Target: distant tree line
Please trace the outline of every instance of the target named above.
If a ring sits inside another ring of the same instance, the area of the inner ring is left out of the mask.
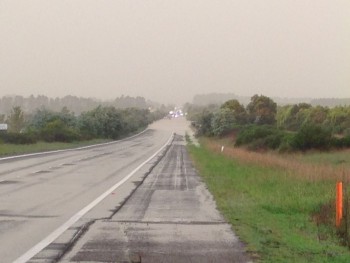
[[[79,115],[83,112],[85,112],[93,109],[100,105],[105,106],[112,106],[118,109],[132,108],[145,109],[150,107],[154,108],[160,107],[160,105],[156,103],[149,101],[142,97],[138,97],[122,96],[117,98],[113,100],[105,101],[100,101],[96,99],[79,97],[69,95],[62,98],[51,98],[42,95],[36,96],[32,95],[28,97],[16,96],[5,96],[0,99],[0,115],[8,115],[11,111],[14,106],[19,106],[26,113],[34,113],[38,109],[44,108],[53,111],[60,111],[63,107],[67,107],[71,111],[75,113],[73,114]]]
[[[0,131],[0,143],[29,144],[39,141],[54,142],[68,142],[100,138],[109,139],[117,139],[139,131],[147,127],[147,125],[158,119],[163,118],[167,113],[166,109],[162,108],[151,112],[149,109],[135,108],[130,108],[118,109],[113,106],[100,106],[93,109],[82,113],[80,115],[76,115],[65,106],[59,111],[54,111],[43,108],[37,109],[34,113],[26,115],[20,106],[14,106],[7,117],[2,116],[4,122],[8,124],[8,132]]]
[[[273,97],[272,99],[279,105],[290,105],[294,104],[305,103],[309,104],[313,106],[325,106],[329,107],[342,106],[350,106],[350,98],[323,98],[319,99],[307,98],[293,98]],[[211,104],[218,104],[220,105],[226,101],[233,99],[238,101],[244,105],[247,105],[250,101],[250,97],[246,96],[239,96],[233,93],[211,93],[209,94],[199,94],[194,96],[192,104],[200,106],[205,106]]]
[[[186,109],[188,116],[196,130],[198,135],[211,136],[224,136],[228,134],[234,134],[236,138],[236,146],[246,145],[251,149],[277,149],[281,151],[285,151],[350,147],[350,106],[338,106],[331,108],[323,106],[312,106],[311,104],[303,103],[282,106],[278,106],[271,98],[261,95],[255,95],[250,98],[250,102],[245,106],[235,99],[231,99],[220,105],[216,105],[200,106],[192,104],[187,104]]]

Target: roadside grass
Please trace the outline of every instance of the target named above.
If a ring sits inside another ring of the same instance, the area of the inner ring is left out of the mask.
[[[201,147],[195,147],[189,144],[189,151],[199,172],[216,201],[218,208],[232,225],[235,232],[246,245],[249,253],[254,261],[263,262],[350,262],[350,253],[347,247],[342,246],[333,224],[334,220],[333,214],[335,190],[335,181],[340,177],[344,177],[344,171],[328,168],[331,174],[321,173],[317,166],[282,157],[278,158],[274,155],[250,152],[227,146],[221,154],[221,142],[207,139],[201,139]],[[324,207],[328,207],[328,213],[320,213]]]
[[[75,148],[90,145],[108,142],[111,140],[101,139],[96,139],[92,140],[86,141],[81,141],[69,143],[64,143],[56,142],[52,143],[44,142],[41,141],[37,143],[33,144],[22,145],[8,144],[0,144],[0,157],[1,157],[24,154],[41,152],[66,149]]]
[[[350,150],[337,150],[339,151],[319,152],[311,152],[304,154],[296,156],[300,160],[312,163],[319,164],[330,164],[336,166],[343,166],[349,168],[350,168]]]

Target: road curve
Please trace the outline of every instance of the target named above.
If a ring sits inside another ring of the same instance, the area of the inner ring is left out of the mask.
[[[150,128],[138,136],[111,144],[76,150],[64,151],[42,155],[37,155],[11,159],[0,159],[0,254],[1,262],[12,262],[21,256],[65,223],[74,215],[104,193],[112,186],[117,184],[127,175],[131,173],[167,143],[173,132],[168,129],[154,129]],[[130,193],[130,189],[125,189],[113,194],[118,201],[123,200]]]

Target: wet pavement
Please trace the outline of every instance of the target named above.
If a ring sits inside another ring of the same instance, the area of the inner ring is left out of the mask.
[[[250,262],[243,246],[217,209],[213,199],[193,167],[185,147],[184,136],[176,135],[173,142],[164,156],[134,192],[114,214],[111,218],[94,221],[75,243],[69,252],[64,255],[60,262],[140,262],[145,263],[150,262],[179,262],[183,263],[190,262]]]
[[[29,261],[36,262],[53,262],[85,231],[86,227],[96,220],[109,217],[115,212],[117,206],[125,200],[135,188],[135,182],[140,181],[154,164],[153,160],[157,160],[172,138],[172,131],[150,128],[137,135],[118,141],[73,149],[0,158],[0,263],[21,263]],[[108,193],[113,186],[113,191]],[[46,247],[45,251],[39,252]]]

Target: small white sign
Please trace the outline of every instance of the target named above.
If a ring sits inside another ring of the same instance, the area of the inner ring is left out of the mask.
[[[8,129],[8,125],[6,124],[0,123],[0,130],[7,130]]]

